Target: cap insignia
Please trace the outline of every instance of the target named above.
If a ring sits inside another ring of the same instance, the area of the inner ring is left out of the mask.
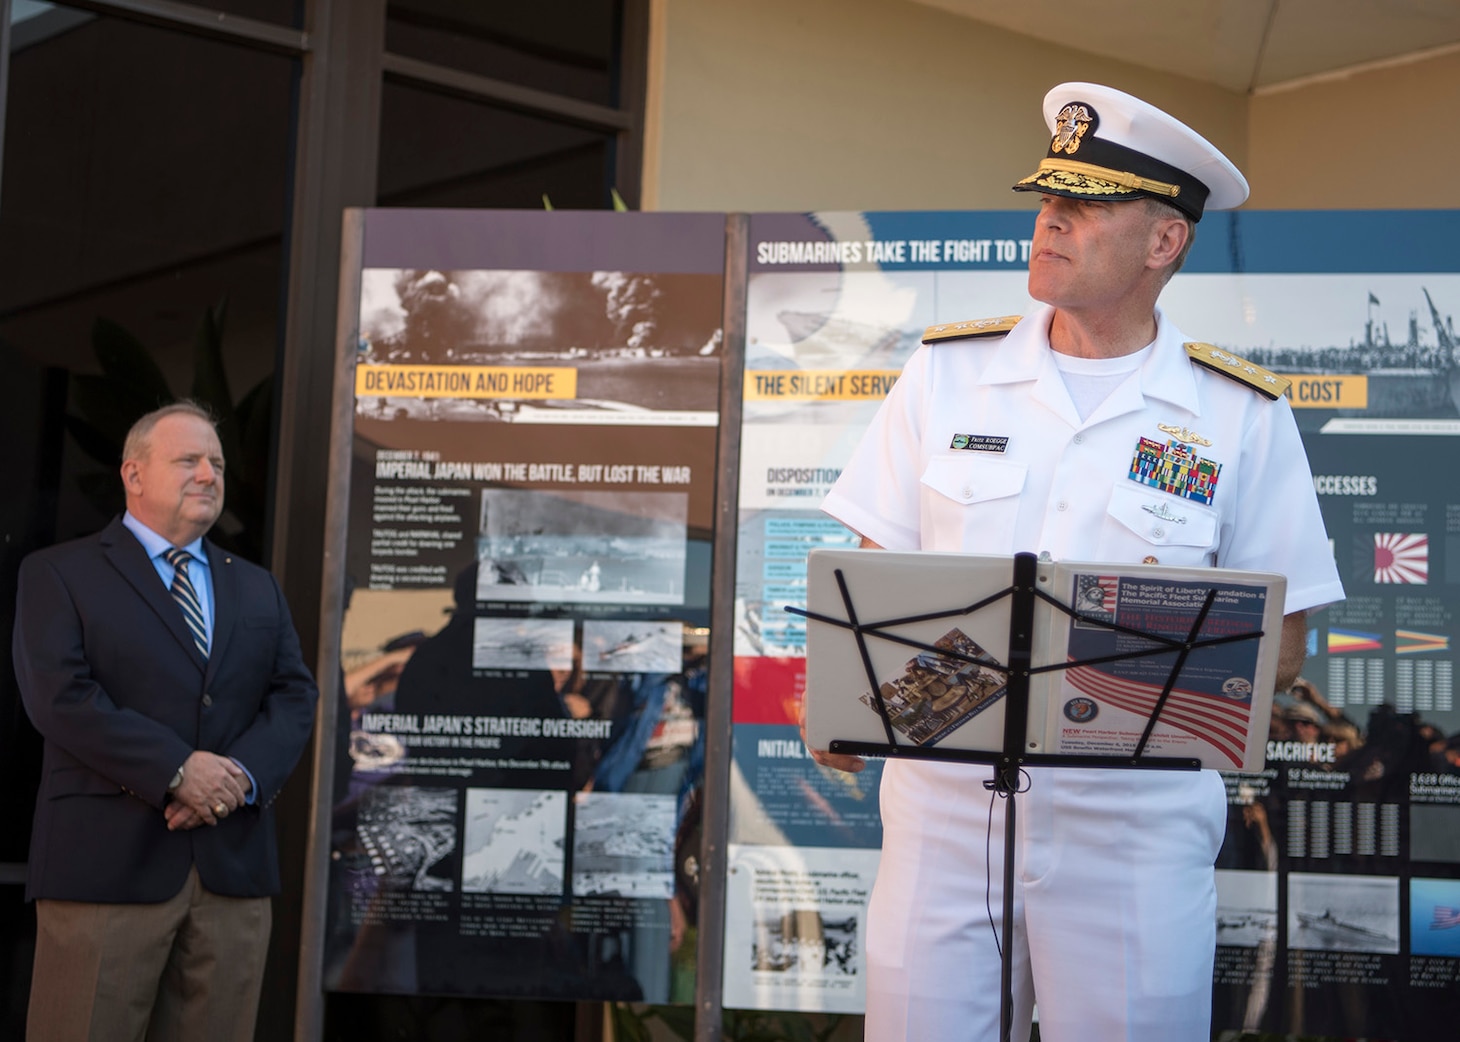
[[[1008,333],[1023,317],[1016,315],[969,320],[953,323],[941,323],[926,327],[921,341],[926,344],[947,340],[982,337]]]
[[[1238,356],[1233,355],[1213,345],[1200,342],[1187,342],[1184,346],[1189,356],[1194,363],[1243,383],[1270,400],[1275,400],[1285,394],[1292,382],[1287,378],[1277,375]]]
[[[1063,107],[1057,117],[1055,134],[1051,146],[1051,151],[1056,153],[1063,152],[1072,156],[1078,151],[1082,139],[1095,119],[1086,105],[1077,103],[1072,103]]]

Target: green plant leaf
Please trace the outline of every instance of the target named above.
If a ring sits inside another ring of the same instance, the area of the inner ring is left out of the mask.
[[[652,1042],[652,1035],[645,1021],[650,1012],[641,1013],[637,1012],[625,1003],[614,1002],[609,1004],[609,1013],[615,1042]]]
[[[828,1042],[835,1034],[839,1028],[844,1018],[842,1014],[828,1014],[826,1023],[823,1028],[814,1032],[814,1036],[817,1042]]]
[[[796,1042],[814,1042],[816,1034],[809,1019],[805,1015],[789,1014],[780,1014],[774,1020],[774,1027],[779,1030],[782,1038]]]
[[[630,208],[628,206],[622,198],[616,187],[611,187],[611,196],[613,205],[613,209],[617,212],[628,212]]]
[[[237,425],[234,414],[233,400],[229,389],[222,354],[222,339],[227,307],[227,297],[205,311],[196,333],[193,359],[194,367],[191,394],[194,399],[208,408],[217,420],[219,437],[226,459],[232,459],[239,451]]]
[[[108,467],[120,467],[122,442],[103,433],[85,419],[69,413],[62,418],[65,428],[85,454],[98,463]]]
[[[175,397],[160,369],[147,349],[126,329],[114,321],[98,317],[93,324],[91,334],[92,351],[107,378],[120,388],[124,388],[140,401],[148,403],[142,411],[144,413],[172,401]]]
[[[247,460],[261,460],[266,466],[269,452],[269,441],[272,430],[273,377],[268,375],[246,393],[234,408],[240,455]]]
[[[89,374],[71,375],[69,383],[70,400],[74,408],[101,434],[115,441],[119,460],[121,447],[127,432],[138,417],[172,399],[156,402],[145,397],[133,388],[119,384],[108,377]]]
[[[101,514],[111,516],[120,515],[125,506],[125,493],[120,480],[116,473],[89,472],[76,475],[76,482],[86,500]]]
[[[254,562],[262,559],[269,486],[268,464],[272,429],[272,377],[265,377],[234,404],[224,369],[222,345],[227,307],[226,297],[204,312],[195,338],[191,395],[214,414],[227,461],[225,513],[212,535],[220,545]],[[65,426],[83,452],[107,470],[77,477],[86,499],[103,512],[119,511],[125,499],[115,473],[127,431],[140,415],[176,400],[148,349],[126,329],[110,319],[98,318],[92,326],[92,346],[105,375],[72,375],[68,382],[69,406]]]
[[[813,1042],[829,1038],[835,1031],[841,1020],[837,1016],[820,1031],[814,1025],[814,1021],[822,1019],[820,1015],[792,1012],[774,1013],[740,1010],[725,1010],[723,1022],[725,1038],[741,1042]]]
[[[547,194],[543,192],[542,199],[544,210],[549,211],[555,210]]]
[[[235,454],[227,457],[228,497],[237,507],[242,517],[257,518],[259,523],[250,531],[260,541],[258,551],[262,552],[263,525],[269,493],[269,466],[272,411],[272,377],[266,377],[247,393],[234,409],[237,438]],[[241,547],[240,552],[250,556]]]
[[[695,1006],[688,1006],[661,1005],[652,1007],[652,1013],[678,1038],[688,1041],[694,1038],[695,1018]]]

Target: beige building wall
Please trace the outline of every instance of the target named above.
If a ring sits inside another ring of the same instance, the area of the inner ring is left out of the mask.
[[[1453,127],[1460,107],[1460,49],[1428,58],[1311,82],[1305,86],[1258,94],[1250,102],[1249,175],[1253,191],[1248,207],[1271,209],[1460,208],[1460,136]]]
[[[1247,98],[1215,87],[1078,52],[902,0],[653,0],[649,114],[646,138],[644,209],[747,212],[812,210],[1032,209],[1035,197],[1008,188],[1033,170],[1049,146],[1039,107],[1048,88],[1064,80],[1093,80],[1135,93],[1191,122],[1242,166],[1247,154]]]
[[[1008,191],[1045,154],[1047,139],[1039,109],[1045,91],[1060,80],[1094,80],[1135,93],[1195,126],[1245,170],[1254,189],[1248,208],[1417,208],[1460,207],[1460,137],[1448,131],[1460,96],[1460,52],[1444,53],[1251,96],[1065,48],[902,0],[652,0],[650,107],[646,136],[644,209],[747,212],[812,210],[1032,209],[1035,197]]]

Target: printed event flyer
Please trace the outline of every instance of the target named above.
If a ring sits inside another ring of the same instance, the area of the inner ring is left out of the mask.
[[[1059,689],[1050,700],[1049,749],[1063,753],[1118,754],[1144,746],[1146,756],[1194,756],[1206,766],[1232,770],[1254,770],[1264,765],[1262,740],[1276,669],[1282,617],[1280,597],[1285,585],[1279,576],[1270,584],[1234,579],[1206,582],[1188,575],[1180,579],[1102,572],[1076,572],[1064,588],[1079,616],[1060,629],[1068,668],[1057,673]],[[1146,634],[1165,639],[1165,650],[1153,655],[1159,645]],[[1192,640],[1190,651],[1170,644]]]

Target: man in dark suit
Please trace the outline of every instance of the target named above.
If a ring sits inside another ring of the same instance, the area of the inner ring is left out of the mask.
[[[29,866],[28,897],[36,900],[38,931],[28,1029],[29,1039],[252,1039],[270,927],[270,896],[280,889],[271,805],[306,746],[317,695],[280,589],[268,572],[221,550],[203,538],[222,512],[223,454],[210,417],[190,402],[150,412],[132,428],[122,454],[127,513],[94,536],[38,551],[21,565],[14,643],[15,666],[26,710],[46,741]]]

